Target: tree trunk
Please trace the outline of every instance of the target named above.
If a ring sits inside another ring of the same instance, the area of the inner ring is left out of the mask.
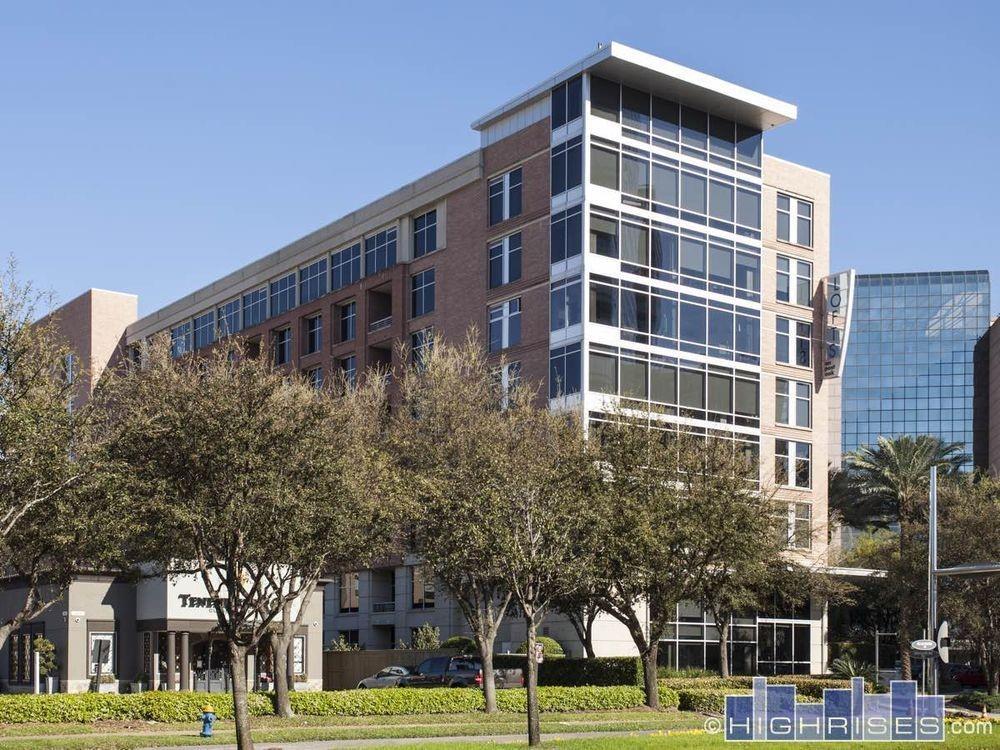
[[[230,670],[232,685],[237,746],[238,750],[253,750],[254,746],[252,739],[248,703],[246,663],[247,649],[230,640],[229,646],[230,664]]]
[[[716,626],[719,632],[720,666],[720,676],[727,679],[730,675],[730,670],[728,648],[728,624],[721,624],[716,621]]]
[[[290,718],[294,715],[292,710],[290,698],[290,688],[288,672],[288,651],[289,639],[283,635],[280,635],[276,632],[270,632],[269,637],[269,643],[272,653],[274,674],[273,674],[275,693],[275,704],[277,717]]]
[[[646,646],[644,650],[640,650],[642,659],[643,669],[644,688],[646,700],[646,705],[651,709],[659,711],[660,707],[657,672],[658,643],[654,642]]]
[[[586,610],[575,614],[568,614],[567,617],[574,628],[584,650],[586,658],[591,659],[596,658],[596,654],[593,647],[593,627],[594,619]]]
[[[482,683],[486,713],[498,713],[497,703],[495,677],[493,663],[493,652],[494,646],[492,640],[485,638],[477,638],[482,669]]]
[[[588,615],[586,622],[585,636],[582,642],[586,654],[586,658],[591,659],[596,659],[596,653],[593,644],[593,629],[595,617]]]
[[[528,740],[529,746],[537,746],[541,744],[539,712],[537,690],[538,665],[535,650],[536,639],[535,624],[532,619],[527,618],[527,655],[526,664],[528,672],[527,687],[527,702]]]

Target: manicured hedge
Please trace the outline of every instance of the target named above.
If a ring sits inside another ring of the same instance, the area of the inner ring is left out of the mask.
[[[1000,695],[990,695],[981,691],[969,691],[958,694],[954,699],[954,703],[969,709],[977,711],[981,711],[985,705],[987,711],[991,712],[1000,712]]]
[[[546,659],[539,667],[538,685],[543,686],[642,686],[642,662],[636,657],[599,657],[594,659],[578,658],[562,658]],[[506,654],[495,656],[494,667],[500,669],[526,669],[526,656]]]
[[[90,722],[102,720],[140,720],[164,722],[196,722],[204,704],[211,704],[219,718],[228,719],[233,715],[232,698],[227,694],[149,692],[140,694],[89,693],[79,694],[32,695],[28,694],[0,695],[0,723],[25,723]],[[432,689],[398,688],[379,690],[351,690],[328,692],[295,691],[290,694],[293,711],[298,714],[316,716],[379,716],[476,712],[485,709],[482,691],[474,689],[436,688]],[[555,687],[539,687],[539,704],[543,712],[631,709],[644,705],[644,691],[638,686]],[[525,712],[526,692],[523,688],[498,691],[498,705],[502,712]],[[256,716],[273,715],[274,709],[272,694],[253,693],[249,696],[251,714]],[[676,690],[660,687],[660,700],[663,707],[677,707],[679,700]]]
[[[201,714],[202,705],[211,704],[219,718],[231,718],[233,714],[232,697],[226,694],[148,692],[136,694],[92,693],[41,695],[19,694],[0,695],[0,723],[45,722],[89,722],[101,720],[141,720],[165,722],[196,721]],[[254,693],[249,696],[250,714],[259,716],[275,713],[270,695]]]
[[[725,705],[725,699],[727,695],[750,695],[752,690],[744,688],[685,688],[677,690],[678,696],[678,708],[683,711],[696,711],[704,713],[724,713]],[[808,703],[818,702],[821,698],[797,692],[795,702]]]
[[[850,680],[822,676],[788,675],[767,676],[768,684],[785,684],[796,685],[797,695],[822,700],[824,688],[850,688]],[[752,676],[733,676],[728,678],[714,677],[671,678],[659,680],[660,685],[679,690],[688,689],[698,690],[709,689],[729,690],[748,689],[752,688]],[[866,692],[872,692],[873,686],[866,682]]]

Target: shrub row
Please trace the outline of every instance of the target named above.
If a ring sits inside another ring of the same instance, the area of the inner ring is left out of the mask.
[[[985,705],[987,712],[1000,712],[1000,695],[990,695],[981,691],[971,691],[958,694],[954,699],[954,703],[969,709],[977,711],[981,711]]]
[[[641,660],[636,657],[599,657],[594,659],[578,658],[548,658],[539,665],[538,684],[542,686],[641,686],[643,674]],[[522,655],[505,655],[496,655],[493,667],[500,669],[518,668],[526,670],[526,657]]]
[[[90,693],[42,695],[18,694],[0,695],[0,722],[13,724],[31,722],[55,723],[64,722],[91,722],[101,720],[139,720],[165,722],[197,721],[203,705],[210,704],[220,718],[230,718],[234,715],[231,695],[226,694],[148,692],[136,694]],[[250,715],[262,716],[275,713],[271,695],[254,693],[249,696]]]
[[[706,688],[685,688],[677,690],[678,698],[678,709],[685,711],[693,711],[722,714],[725,708],[725,699],[727,695],[750,695],[752,690],[744,688]],[[797,691],[796,702],[803,703],[811,703],[820,701],[822,696],[807,695]],[[661,686],[661,694],[664,689]]]
[[[28,694],[0,695],[0,722],[10,724],[32,722],[46,723],[139,720],[163,722],[193,722],[198,720],[203,704],[211,704],[219,718],[233,718],[232,696],[225,694],[149,692],[138,694],[85,693],[79,694],[32,695]],[[291,692],[292,709],[298,714],[314,716],[377,716],[476,712],[484,709],[484,697],[480,690],[439,688],[431,689],[400,688],[380,690],[353,690],[326,692]],[[644,705],[643,689],[636,686],[605,686],[567,687],[539,687],[539,705],[543,712],[558,712],[631,709]],[[526,711],[526,692],[523,688],[498,691],[498,705],[501,711],[517,713]],[[272,694],[254,693],[249,696],[251,714],[257,716],[274,714]],[[666,687],[660,687],[660,700],[664,707],[678,707],[678,692]]]
[[[850,680],[833,678],[822,675],[817,676],[795,675],[768,676],[768,684],[788,684],[797,686],[797,695],[822,700],[823,690],[827,688],[850,688]],[[699,690],[710,689],[735,691],[741,689],[750,689],[752,685],[752,676],[733,676],[728,678],[712,677],[670,678],[659,680],[660,685],[678,690],[688,689]],[[866,692],[872,692],[873,686],[866,682]]]

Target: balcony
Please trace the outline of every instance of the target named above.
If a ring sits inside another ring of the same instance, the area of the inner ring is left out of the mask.
[[[392,323],[392,316],[391,315],[369,322],[368,329],[369,333],[373,333],[390,327]]]
[[[383,602],[374,602],[372,605],[372,613],[380,613],[395,612],[395,601],[385,601]]]

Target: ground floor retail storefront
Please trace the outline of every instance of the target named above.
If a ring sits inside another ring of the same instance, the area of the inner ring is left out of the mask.
[[[192,690],[222,692],[230,689],[229,652],[226,643],[214,629],[217,618],[201,582],[195,575],[138,580],[96,575],[78,577],[61,600],[13,634],[0,653],[0,689],[11,693],[33,689],[32,654],[34,639],[40,634],[55,645],[55,689],[62,692],[150,690]],[[301,625],[289,647],[288,664],[295,689],[320,689],[322,682],[322,586],[307,603]],[[273,685],[273,659],[266,643],[248,654],[246,669],[250,688],[267,690]],[[10,617],[24,593],[12,586],[0,594],[0,617]]]

